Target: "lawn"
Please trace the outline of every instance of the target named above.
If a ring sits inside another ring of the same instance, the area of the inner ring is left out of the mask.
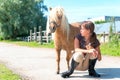
[[[14,44],[22,46],[32,47],[36,47],[39,48],[37,47],[42,48],[54,48],[54,44],[52,40],[50,43],[41,43],[43,44],[36,42],[30,42],[20,41],[16,41],[6,40],[1,42],[11,43],[9,44]]]
[[[101,44],[101,48],[100,46],[101,49],[101,53],[104,55],[116,56],[120,56],[120,45],[119,43],[116,47],[115,44],[104,43],[106,44]]]
[[[0,64],[0,80],[22,80],[19,75],[18,75],[14,73],[5,66],[6,65]]]

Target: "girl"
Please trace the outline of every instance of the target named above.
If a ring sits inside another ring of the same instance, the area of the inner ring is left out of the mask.
[[[80,64],[82,64],[81,62],[83,61],[86,55],[89,55],[88,61],[89,65],[88,63],[88,68],[89,76],[98,77],[100,77],[100,74],[97,73],[94,68],[96,63],[96,60],[100,60],[99,61],[101,60],[101,56],[100,47],[99,48],[100,44],[97,38],[96,39],[96,35],[94,31],[94,26],[93,22],[89,21],[86,21],[82,22],[82,23],[80,27],[80,32],[79,34],[75,36],[74,42],[74,46],[75,52],[73,56],[72,57],[71,64],[69,70],[65,72],[63,72],[61,76],[64,78],[68,77],[73,73],[75,68]]]

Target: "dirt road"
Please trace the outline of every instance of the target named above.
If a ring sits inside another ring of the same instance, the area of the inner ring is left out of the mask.
[[[72,74],[70,78],[65,79],[61,78],[60,74],[58,75],[54,72],[56,72],[56,68],[55,51],[54,49],[38,48],[31,48],[19,46],[13,45],[12,44],[0,43],[0,62],[1,62],[7,65],[7,67],[8,67],[16,73],[22,76],[23,78],[23,80],[25,79],[28,80],[114,80],[120,80],[120,57],[103,56],[102,61],[98,62],[97,63],[96,67],[96,71],[100,73],[102,77],[100,78],[93,78],[88,76],[88,72],[86,71],[75,71],[74,74]],[[66,71],[67,69],[65,57],[66,55],[65,51],[62,51],[61,58],[61,72]]]

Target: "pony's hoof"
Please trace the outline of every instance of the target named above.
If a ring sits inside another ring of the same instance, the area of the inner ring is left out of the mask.
[[[56,74],[59,74],[59,72],[56,72]]]

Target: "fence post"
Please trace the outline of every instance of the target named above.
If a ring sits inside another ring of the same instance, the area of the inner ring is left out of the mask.
[[[39,27],[38,38],[39,36],[38,40],[39,44],[41,42],[41,38],[40,29],[40,25]]]
[[[43,27],[39,26],[40,37],[40,41],[41,45],[43,44],[42,39],[42,28]]]
[[[37,36],[36,27],[34,27],[34,38],[37,43]]]
[[[49,40],[49,34],[46,34],[46,38],[48,40],[46,40],[48,44]]]
[[[105,44],[105,32],[103,32],[103,41]]]
[[[30,30],[30,41],[32,41],[32,30]]]

